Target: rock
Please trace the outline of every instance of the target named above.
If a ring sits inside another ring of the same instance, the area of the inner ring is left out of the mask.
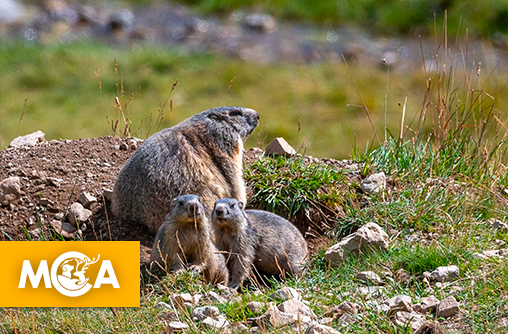
[[[493,219],[491,220],[490,221],[491,225],[493,229],[500,230],[504,230],[504,231],[508,230],[508,225],[505,223],[497,219]]]
[[[474,252],[473,254],[472,252],[472,257],[477,260],[487,260],[489,257],[485,255],[480,253]]]
[[[395,274],[395,281],[402,285],[405,286],[409,283],[411,277],[410,276],[404,269],[398,269]]]
[[[255,315],[261,314],[263,311],[265,307],[265,303],[254,301],[252,301],[246,304],[246,307],[249,311]]]
[[[202,326],[209,329],[224,329],[230,326],[230,322],[224,317],[219,317],[216,319],[209,317],[207,317],[202,321],[201,326]]]
[[[449,266],[445,266],[439,267],[431,273],[432,277],[432,279],[438,282],[448,282],[453,280],[459,277],[459,269],[456,265],[453,265]]]
[[[270,295],[270,298],[277,301],[285,301],[291,299],[301,300],[301,297],[299,293],[294,288],[288,287],[283,287]]]
[[[500,258],[501,256],[502,250],[486,250],[482,252],[482,255],[488,258]]]
[[[426,325],[427,321],[424,315],[414,312],[410,312],[400,311],[395,313],[394,320],[395,323],[400,326],[406,326],[409,324],[412,333],[421,333],[421,329]]]
[[[79,223],[88,221],[88,219],[92,216],[92,212],[90,210],[86,209],[79,203],[73,203],[70,208],[69,210],[68,217],[70,223],[75,226]]]
[[[412,301],[411,297],[404,295],[397,295],[385,301],[384,304],[388,306],[390,309],[390,313],[392,314],[399,311],[410,312],[412,312]]]
[[[230,328],[231,333],[248,333],[250,328],[241,323],[235,323],[237,324],[233,324]]]
[[[110,202],[112,201],[113,195],[113,190],[109,189],[104,189],[103,191],[103,195],[106,200]]]
[[[45,141],[45,134],[41,131],[36,131],[36,132],[23,136],[17,137],[11,141],[10,145],[9,143],[9,148],[17,148],[34,146],[41,142]]]
[[[194,304],[194,299],[192,295],[188,293],[184,293],[180,294],[176,294],[171,297],[171,299],[173,303],[174,306],[178,308],[185,308],[186,306],[186,304]]]
[[[185,323],[176,321],[172,321],[166,326],[173,331],[177,332],[185,330],[189,328],[189,327],[190,326]]]
[[[383,172],[372,174],[366,178],[361,182],[360,187],[364,193],[369,194],[383,192],[386,187],[386,177],[384,172]]]
[[[68,239],[74,239],[76,235],[77,230],[75,226],[67,222],[63,223],[61,221],[57,220],[52,220],[50,223],[51,227],[59,234],[65,238]]]
[[[340,244],[335,244],[326,250],[325,255],[325,260],[328,265],[332,267],[338,267],[344,260],[344,250],[342,245]]]
[[[358,292],[366,299],[372,298],[377,299],[385,300],[387,298],[385,292],[387,291],[383,288],[378,286],[372,286],[364,287],[362,286],[358,288]]]
[[[6,23],[15,21],[22,17],[25,13],[25,9],[23,5],[19,1],[15,0],[0,0],[0,23]]]
[[[312,319],[317,319],[317,317],[313,311],[306,305],[300,301],[294,299],[290,299],[278,305],[278,309],[282,312],[295,315],[302,319],[303,316],[307,317],[309,317]]]
[[[214,306],[205,306],[203,307],[197,307],[193,309],[192,313],[192,317],[193,321],[201,321],[208,317],[215,318],[219,316],[220,312],[218,308]]]
[[[81,202],[84,207],[88,209],[94,204],[97,203],[97,199],[89,193],[88,192],[84,192],[80,194],[78,198],[78,201]]]
[[[313,321],[314,322],[311,322],[309,326],[305,332],[305,334],[340,334],[340,332],[334,329],[333,328]]]
[[[383,285],[384,281],[375,273],[371,271],[363,271],[365,272],[360,272],[356,274],[356,279],[364,283],[374,285]]]
[[[252,14],[245,17],[244,25],[250,29],[262,33],[267,33],[275,30],[276,26],[276,22],[273,17],[267,14]]]
[[[49,199],[45,198],[40,198],[39,203],[42,206],[46,207],[54,204],[54,202]]]
[[[450,296],[445,299],[441,300],[438,306],[437,307],[436,313],[437,317],[441,317],[445,318],[450,317],[457,314],[459,311],[459,305],[458,303],[453,296]]]
[[[20,198],[21,194],[21,181],[19,177],[10,177],[5,179],[0,182],[0,205],[8,206],[15,201]]]
[[[297,316],[290,314],[282,312],[275,306],[271,306],[263,315],[257,318],[253,319],[257,325],[263,328],[270,326],[274,328],[277,328],[291,324],[297,321]]]
[[[63,179],[56,178],[52,177],[47,177],[49,178],[45,178],[45,181],[49,184],[57,187],[61,187],[60,186],[63,181]]]
[[[440,302],[437,298],[433,296],[428,296],[430,297],[425,297],[421,298],[421,313],[426,314],[430,312],[435,312],[437,307],[440,303]]]
[[[221,304],[226,302],[227,301],[226,299],[215,292],[213,291],[209,291],[205,296],[210,302],[215,303],[219,303]]]
[[[355,232],[343,238],[340,242],[328,249],[325,254],[325,258],[329,265],[337,266],[340,258],[340,252],[336,249],[340,247],[347,253],[372,250],[388,250],[388,235],[378,224],[371,222],[363,226]]]
[[[340,303],[340,304],[329,309],[323,314],[323,317],[328,317],[337,318],[344,314],[355,314],[360,310],[360,306],[357,304],[352,302],[346,301],[344,301]]]
[[[266,147],[265,152],[267,155],[282,156],[288,157],[292,155],[296,154],[296,151],[289,145],[285,139],[281,137],[277,137]]]
[[[157,307],[159,307],[165,309],[172,309],[171,305],[170,305],[166,303],[161,301],[162,302],[157,303],[156,306]]]

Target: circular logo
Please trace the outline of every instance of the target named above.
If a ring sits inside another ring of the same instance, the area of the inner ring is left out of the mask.
[[[83,295],[91,289],[92,285],[88,283],[89,279],[86,275],[86,271],[90,265],[96,263],[99,258],[91,260],[85,255],[79,252],[71,251],[61,255],[56,259],[51,268],[51,279],[55,288],[62,294],[71,297],[75,297]]]

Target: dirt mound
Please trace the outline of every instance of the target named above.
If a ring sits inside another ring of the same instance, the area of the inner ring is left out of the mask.
[[[121,222],[113,219],[109,206],[109,202],[104,196],[104,191],[113,189],[114,182],[120,169],[141,143],[140,139],[113,137],[104,137],[75,140],[45,141],[31,147],[13,148],[0,152],[0,181],[10,177],[20,177],[22,196],[10,205],[0,207],[0,241],[13,240],[64,240],[55,230],[55,226],[63,223],[71,204],[78,202],[79,195],[86,192],[97,198],[97,203],[89,207],[93,215],[77,234],[75,239],[88,240],[111,240],[116,241],[139,240],[141,244],[141,263],[148,262],[151,247],[155,234],[143,225]],[[243,154],[246,165],[256,161],[263,151],[255,147]],[[343,168],[352,166],[342,166],[343,162],[321,158],[320,163]],[[316,163],[318,159],[305,157],[307,163]]]

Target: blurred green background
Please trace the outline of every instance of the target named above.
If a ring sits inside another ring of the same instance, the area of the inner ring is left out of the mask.
[[[394,64],[389,67],[379,61],[367,62],[362,58],[354,58],[345,63],[340,56],[312,61],[274,61],[262,63],[229,56],[225,53],[189,50],[185,46],[166,45],[145,40],[131,41],[120,45],[92,38],[83,38],[65,42],[50,39],[40,42],[11,37],[4,32],[0,47],[0,147],[5,148],[14,137],[38,130],[45,132],[47,140],[62,138],[74,139],[112,134],[111,121],[119,116],[114,97],[119,97],[126,117],[132,119],[132,134],[143,139],[160,129],[172,125],[200,111],[220,105],[238,105],[257,109],[261,115],[261,124],[248,140],[247,147],[266,144],[277,136],[285,137],[296,149],[301,147],[315,157],[347,158],[355,145],[363,149],[367,143],[379,144],[375,134],[383,141],[386,111],[387,128],[398,134],[404,101],[407,96],[406,126],[419,111],[426,89],[426,81],[421,60],[416,59],[407,66]],[[194,14],[223,20],[236,11],[271,13],[278,24],[288,26],[301,24],[325,31],[347,27],[360,27],[376,40],[388,39],[409,41],[418,46],[418,35],[434,44],[425,47],[426,54],[432,54],[434,48],[442,48],[444,12],[448,8],[447,26],[450,42],[456,46],[454,53],[449,53],[449,65],[461,68],[452,84],[472,83],[474,89],[483,89],[498,98],[496,108],[507,111],[508,81],[506,66],[507,3],[503,1],[432,1],[394,0],[381,3],[370,0],[344,1],[229,1],[205,0],[201,1],[180,1]],[[476,75],[477,58],[465,54],[464,48],[475,43],[497,56],[483,60],[481,76]],[[157,1],[128,1],[113,3],[128,8],[159,5]],[[178,83],[171,96],[173,111],[165,102],[173,84],[178,79]],[[370,123],[362,103],[369,109],[375,130]],[[27,1],[28,5],[38,9],[39,3]],[[164,104],[163,120],[159,121]],[[119,65],[115,72],[115,59]],[[434,21],[438,29],[434,33]]]

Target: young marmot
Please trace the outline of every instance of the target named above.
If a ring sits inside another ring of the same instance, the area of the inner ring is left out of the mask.
[[[173,127],[160,131],[147,139],[126,163],[120,172],[115,183],[112,201],[112,211],[117,218],[145,223],[154,232],[160,227],[169,211],[171,201],[176,197],[183,194],[194,194],[200,197],[209,217],[215,201],[224,197],[231,197],[242,201],[246,201],[246,192],[243,177],[243,142],[258,124],[259,114],[251,109],[239,107],[220,107],[201,112]]]
[[[250,268],[253,263],[257,270],[273,275],[296,274],[300,272],[308,254],[307,244],[299,230],[287,220],[275,214],[259,210],[243,210],[243,203],[235,199],[221,199],[216,202],[212,215],[212,226],[216,239],[216,245],[219,251],[225,252],[227,266],[230,272],[230,287],[237,288],[250,275]]]
[[[163,224],[158,231],[153,245],[150,259],[151,263],[152,269],[162,269],[166,271],[177,271],[182,270],[186,267],[204,273],[205,280],[214,284],[222,282],[227,285],[228,279],[228,274],[225,262],[224,256],[218,252],[212,240],[210,223],[205,213],[204,208],[196,195],[185,195],[175,198],[171,205],[171,212],[167,216]]]

